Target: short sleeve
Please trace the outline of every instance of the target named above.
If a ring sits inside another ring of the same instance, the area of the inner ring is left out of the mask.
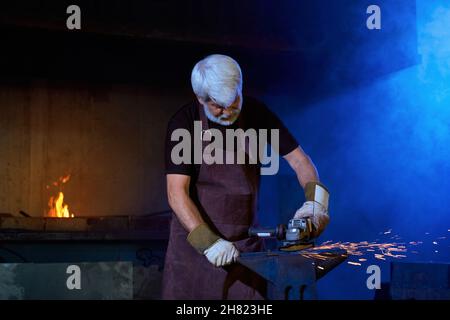
[[[186,115],[185,112],[178,112],[169,120],[167,127],[165,142],[165,174],[179,174],[193,176],[195,171],[195,168],[192,161],[188,163],[174,164],[172,157],[172,151],[175,146],[181,142],[179,140],[172,141],[172,135],[175,130],[179,129],[183,129],[187,130],[192,135],[192,126],[190,125],[189,116]]]

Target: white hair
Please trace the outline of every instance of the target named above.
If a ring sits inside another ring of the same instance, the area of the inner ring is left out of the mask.
[[[242,74],[240,66],[235,60],[228,56],[218,54],[214,54],[206,57],[195,65],[192,71],[191,78],[191,82],[194,93],[199,97],[206,101],[212,99],[220,105],[226,107],[232,104],[238,94],[240,95],[242,91]]]

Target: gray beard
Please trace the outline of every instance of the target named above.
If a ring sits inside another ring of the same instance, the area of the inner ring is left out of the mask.
[[[233,124],[238,118],[240,114],[241,111],[234,116],[231,120],[224,120],[220,118],[222,117],[216,117],[211,113],[206,105],[203,105],[204,110],[206,115],[209,120],[215,123],[217,123],[224,126],[229,126]],[[241,96],[240,103],[240,110],[242,110],[242,105],[243,99]]]

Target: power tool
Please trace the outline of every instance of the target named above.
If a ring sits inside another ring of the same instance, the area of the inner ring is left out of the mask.
[[[279,251],[296,251],[306,249],[314,246],[313,238],[312,237],[313,225],[310,218],[302,218],[300,219],[293,219],[289,220],[288,225],[281,224],[274,228],[269,228],[251,227],[249,230],[249,237],[274,238],[280,241]]]

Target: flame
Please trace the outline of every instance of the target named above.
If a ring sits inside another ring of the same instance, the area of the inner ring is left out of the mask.
[[[70,180],[71,175],[70,174],[64,177],[61,177],[60,179],[61,183],[65,184],[66,183]]]
[[[69,206],[66,204],[64,204],[64,194],[61,190],[60,192],[59,190],[58,197],[50,197],[48,204],[49,206],[48,216],[50,217],[61,218],[73,218],[75,214],[71,214],[69,210]],[[67,176],[59,178],[59,181],[63,184],[67,183],[70,179],[70,175],[67,175]],[[54,182],[53,185],[58,186],[59,186],[58,182]]]

